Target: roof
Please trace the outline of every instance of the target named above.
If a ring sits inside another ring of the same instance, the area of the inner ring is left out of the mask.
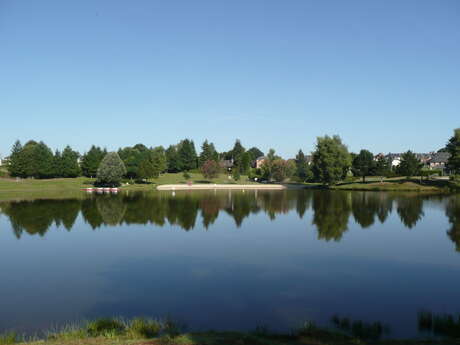
[[[430,161],[430,163],[447,163],[447,162],[451,155],[447,152],[441,152],[434,154]]]
[[[257,160],[255,161],[264,160],[266,159],[266,156],[261,156],[255,159]]]

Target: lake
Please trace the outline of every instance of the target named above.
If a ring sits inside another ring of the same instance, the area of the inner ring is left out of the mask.
[[[284,191],[230,191],[123,193],[116,195],[83,195],[76,199],[0,202],[0,331],[13,329],[30,333],[71,321],[107,316],[133,317],[137,316],[170,317],[186,324],[189,329],[250,330],[260,326],[282,331],[290,330],[306,320],[314,320],[318,325],[330,326],[333,315],[369,322],[379,321],[388,327],[388,337],[417,336],[422,334],[418,326],[418,313],[422,311],[454,314],[460,310],[460,195],[436,196],[402,193],[328,191],[315,190],[288,190]]]

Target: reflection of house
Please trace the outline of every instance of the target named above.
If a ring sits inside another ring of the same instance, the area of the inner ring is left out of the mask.
[[[433,155],[430,160],[426,161],[430,169],[440,169],[444,170],[451,155],[447,152],[440,152],[433,154]]]
[[[258,157],[255,161],[255,168],[257,169],[261,168],[261,167],[265,161],[266,159],[266,157],[264,156],[260,156],[262,157]]]

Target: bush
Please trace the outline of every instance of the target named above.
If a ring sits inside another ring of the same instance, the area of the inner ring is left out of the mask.
[[[216,161],[212,160],[208,160],[202,165],[201,170],[202,175],[206,178],[209,179],[217,178],[219,175],[220,171],[220,167],[218,163]]]
[[[107,318],[102,318],[97,320],[89,322],[87,328],[88,335],[95,337],[100,336],[109,336],[121,334],[125,329],[125,325],[120,321],[115,319]]]
[[[127,334],[133,338],[146,338],[144,339],[152,338],[158,335],[161,329],[161,325],[159,321],[140,318],[132,319],[128,325]]]

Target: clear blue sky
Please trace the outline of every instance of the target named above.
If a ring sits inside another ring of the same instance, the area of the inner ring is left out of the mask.
[[[219,150],[229,150],[238,137],[246,147],[257,145],[265,152],[270,146],[286,157],[293,156],[300,147],[308,152],[312,151],[317,136],[338,133],[353,152],[365,147],[375,152],[401,151],[410,149],[420,152],[438,149],[444,145],[455,127],[460,127],[460,0],[315,1],[301,0],[253,0],[81,1],[36,1],[0,0],[0,154],[7,155],[14,140],[42,139],[55,150],[69,144],[83,153],[92,143],[112,149],[141,142],[149,146],[168,145],[186,137],[192,138],[198,147],[205,138],[214,142]]]

